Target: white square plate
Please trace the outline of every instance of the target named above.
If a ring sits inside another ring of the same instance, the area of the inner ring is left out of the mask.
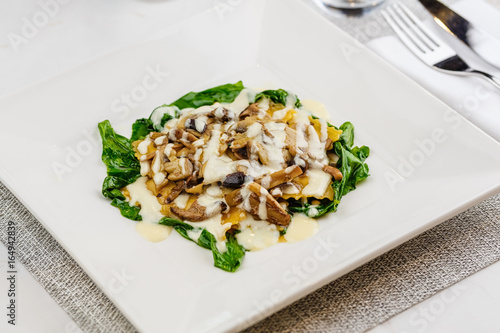
[[[153,40],[112,53],[64,74],[0,100],[1,144],[0,177],[76,260],[140,331],[196,332],[231,331],[245,327],[491,195],[500,190],[500,145],[369,51],[360,47],[354,41],[299,0],[244,1],[229,11],[213,10],[198,15]],[[164,242],[151,244],[135,233],[135,222],[127,220],[99,193],[106,169],[100,160],[101,149],[96,127],[98,122],[109,118],[118,132],[128,136],[134,119],[148,116],[154,107],[174,100],[185,93],[241,79],[248,86],[283,88],[294,91],[300,98],[321,100],[330,111],[333,123],[338,125],[347,120],[354,122],[357,136],[356,145],[369,145],[373,153],[367,161],[371,169],[371,177],[343,199],[338,212],[320,220],[320,232],[311,238],[297,244],[281,244],[260,252],[248,253],[241,268],[234,275],[213,267],[212,254],[174,233]]]

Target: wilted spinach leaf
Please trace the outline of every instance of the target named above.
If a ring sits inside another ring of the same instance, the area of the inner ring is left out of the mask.
[[[225,84],[199,92],[191,92],[183,96],[171,104],[165,104],[153,110],[149,118],[152,125],[152,130],[161,131],[163,130],[164,126],[169,120],[179,117],[179,110],[187,108],[196,108],[207,105],[211,105],[216,102],[225,103],[232,103],[244,88],[243,83],[240,81],[234,84]],[[170,108],[174,107],[176,111],[173,115],[171,111],[163,114],[161,120],[156,119],[153,123],[153,114],[163,108]]]
[[[245,255],[245,252],[243,246],[239,245],[235,236],[229,232],[226,233],[226,252],[222,253],[218,250],[215,236],[205,229],[203,229],[197,241],[195,241],[188,236],[188,231],[195,230],[195,227],[175,219],[165,217],[159,221],[160,224],[174,227],[175,230],[185,238],[194,242],[203,248],[211,250],[213,254],[215,266],[229,272],[235,272],[240,265]]]
[[[140,208],[136,206],[130,206],[129,203],[124,200],[116,198],[112,200],[111,205],[120,209],[121,215],[132,220],[137,221],[141,221],[142,219],[141,215],[140,214]]]
[[[196,228],[188,224],[178,220],[166,217],[164,218],[160,219],[159,224],[167,226],[172,226],[180,235],[189,240],[194,241],[188,236],[187,232]],[[199,245],[203,247],[205,246],[203,246],[197,243]],[[210,249],[210,248],[205,247],[205,248]]]
[[[287,103],[287,98],[289,94],[288,92],[282,89],[277,89],[279,90],[267,90],[260,93],[256,95],[255,100],[256,102],[262,98],[266,97],[268,98],[273,102],[279,104],[286,105]],[[294,105],[298,108],[302,105],[298,97],[295,95],[296,100]]]
[[[215,238],[212,234],[205,230],[202,233],[202,237],[203,236],[210,240],[211,249],[213,254],[215,266],[229,272],[234,272],[241,264],[245,255],[245,250],[237,241],[236,237],[232,234],[228,232],[226,234],[226,245],[227,251],[223,253],[219,252],[219,251],[216,245],[217,243]]]
[[[336,211],[342,197],[351,191],[355,189],[357,184],[369,176],[369,170],[368,165],[364,162],[370,153],[370,149],[366,146],[358,147],[352,147],[354,140],[354,128],[351,122],[345,122],[340,128],[343,132],[340,137],[339,141],[335,142],[334,147],[335,152],[339,157],[337,164],[337,168],[342,172],[343,178],[341,181],[334,181],[332,185],[334,189],[334,201],[326,199],[320,200],[320,205],[312,205],[311,202],[317,199],[311,198],[305,203],[293,199],[289,199],[289,204],[288,209],[292,212],[296,212],[303,213],[311,217],[319,217],[330,212]],[[313,207],[316,211],[312,211]]]
[[[102,140],[103,149],[102,156],[102,160],[107,167],[108,176],[115,176],[127,181],[136,177],[140,174],[140,164],[136,157],[131,145],[130,141],[126,138],[114,132],[108,119],[98,124],[98,126]]]
[[[216,102],[225,103],[232,103],[244,88],[243,83],[240,81],[234,84],[226,84],[222,85],[199,92],[191,92],[183,96],[168,106],[176,106],[180,109],[189,108],[196,108],[207,105],[211,105]]]
[[[340,201],[340,198],[356,188],[356,184],[365,179],[369,176],[369,166],[364,162],[370,153],[370,149],[366,146],[358,147],[352,147],[354,140],[354,126],[349,122],[345,122],[340,128],[343,132],[339,139],[334,146],[335,153],[339,156],[337,166],[344,176],[342,180],[334,183],[335,195],[334,194],[335,201]]]
[[[137,140],[144,139],[150,132],[154,131],[153,123],[150,119],[144,118],[143,118],[136,120],[136,121],[132,126],[132,134],[130,140],[131,143]]]
[[[140,175],[140,165],[135,155],[129,140],[122,136],[115,133],[109,121],[107,120],[98,124],[103,146],[102,159],[106,166],[108,175],[104,180],[102,188],[102,194],[106,197],[112,199],[112,205],[119,208],[123,216],[135,220],[142,220],[139,214],[140,208],[129,206],[121,192],[120,189],[134,182]]]

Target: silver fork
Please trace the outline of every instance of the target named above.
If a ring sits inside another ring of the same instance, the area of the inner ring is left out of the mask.
[[[385,19],[406,46],[419,58],[428,65],[438,70],[457,75],[467,75],[478,76],[486,79],[500,90],[500,80],[485,72],[473,69],[450,47],[428,29],[424,25],[404,4],[394,4],[385,11],[381,12]]]

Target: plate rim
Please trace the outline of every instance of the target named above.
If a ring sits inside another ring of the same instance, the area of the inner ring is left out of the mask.
[[[396,240],[384,245],[381,249],[362,256],[344,267],[340,271],[321,278],[321,280],[310,286],[304,286],[282,301],[275,304],[269,316],[290,304],[348,273],[370,261],[447,220],[457,215],[480,202],[500,192],[500,183],[490,187],[490,189],[476,195],[466,202],[456,205],[454,209],[444,212],[424,225],[403,235],[399,236]],[[0,164],[0,179],[4,185],[15,197],[40,223],[91,279],[108,298],[134,326],[138,327],[133,316],[129,316],[125,310],[112,294],[98,282],[82,259],[75,255],[72,251],[50,226],[41,219],[38,214],[24,198],[20,196],[16,188],[16,180],[11,178]],[[75,71],[92,63],[99,59],[104,58],[121,51],[140,44],[134,43],[109,52],[57,74],[1,97],[0,103],[16,95],[21,95],[29,90],[68,75]],[[444,107],[451,110],[463,120],[474,127],[477,132],[489,139],[500,147],[498,142],[452,108],[405,74],[396,68],[386,60],[375,53],[366,45],[364,51],[369,52],[371,58],[375,58],[389,66],[409,83],[423,91],[431,98],[438,101]],[[319,17],[329,23],[333,29],[354,41],[355,39],[302,1],[294,0],[308,10],[310,14]],[[250,326],[263,319],[263,318],[250,318],[246,320],[244,326],[238,327],[238,323],[228,326],[224,330],[242,329]],[[264,0],[266,4],[271,0]]]

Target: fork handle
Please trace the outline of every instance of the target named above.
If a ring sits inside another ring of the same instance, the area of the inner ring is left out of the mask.
[[[482,71],[476,70],[469,70],[468,72],[477,76],[478,76],[482,77],[486,79],[491,83],[497,88],[500,89],[500,80],[490,74],[486,73]]]

